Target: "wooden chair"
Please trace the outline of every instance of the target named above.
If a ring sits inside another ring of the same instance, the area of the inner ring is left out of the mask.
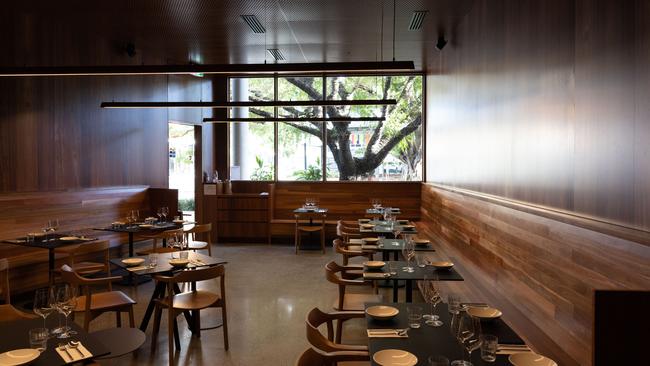
[[[366,352],[353,351],[325,352],[311,348],[309,348],[303,352],[295,364],[297,366],[330,366],[334,365],[341,366],[365,366],[370,365],[368,353]]]
[[[360,246],[358,250],[354,250],[349,246],[345,246],[341,239],[335,239],[333,242],[333,246],[336,253],[342,254],[343,264],[345,266],[347,266],[350,258],[357,257],[365,257],[369,260],[372,260],[374,252],[370,251],[362,251]]]
[[[334,260],[325,265],[326,277],[328,281],[337,285],[339,290],[339,294],[338,299],[333,306],[335,310],[342,311],[365,311],[364,303],[369,302],[382,302],[382,296],[375,294],[364,294],[362,293],[346,294],[346,286],[356,286],[360,287],[367,286],[372,288],[374,282],[355,279],[361,276],[356,273],[348,273],[351,271],[358,271],[360,267],[354,266],[340,266]]]
[[[208,268],[184,271],[176,273],[172,276],[155,276],[155,280],[167,283],[167,290],[168,294],[165,298],[156,300],[154,318],[154,327],[152,335],[152,349],[155,349],[156,341],[159,332],[162,309],[168,309],[168,315],[169,364],[172,365],[174,352],[174,335],[177,331],[176,324],[176,317],[180,314],[187,311],[193,312],[192,318],[195,324],[190,325],[193,329],[194,333],[200,335],[200,318],[199,311],[203,309],[216,307],[222,309],[222,318],[225,350],[229,349],[227,327],[227,318],[225,288],[225,266],[217,266]],[[179,283],[188,282],[197,282],[220,278],[220,294],[202,290],[194,290],[177,294],[175,293],[174,289]],[[180,348],[180,343],[176,343],[177,348]]]
[[[295,214],[295,252],[297,255],[300,248],[302,233],[309,233],[320,232],[320,237],[322,253],[325,254],[325,222],[327,214],[319,212],[310,212],[308,213],[301,213]],[[309,224],[305,223],[308,218]]]
[[[110,278],[110,247],[108,241],[98,241],[83,244],[71,245],[62,247],[55,249],[55,253],[65,254],[67,255],[66,264],[75,272],[80,275],[85,276],[102,272],[106,272]],[[104,254],[103,262],[83,261],[78,261],[77,258],[86,254],[96,253],[97,252],[103,252]]]
[[[169,246],[170,241],[184,238],[185,234],[182,228],[178,229],[168,230],[153,234],[149,235],[143,235],[141,236],[148,239],[152,239],[153,243],[151,249],[138,250],[137,253],[139,255],[147,255],[153,253],[167,253],[171,252],[178,251],[178,249],[174,247]],[[168,242],[168,246],[164,247],[158,247],[158,240],[162,241],[164,240]]]
[[[10,304],[11,302],[10,290],[9,279],[9,264],[8,259],[2,258],[0,261],[0,296],[2,296],[5,304]]]
[[[327,352],[342,351],[368,351],[368,347],[363,345],[348,345],[342,344],[342,333],[343,323],[349,319],[360,318],[365,318],[365,312],[361,311],[347,311],[326,313],[317,308],[313,308],[308,314],[306,320],[306,324],[307,338],[311,345],[317,349]],[[326,324],[327,330],[327,338],[318,329],[322,324]],[[337,320],[336,335],[334,337],[334,321]]]
[[[208,255],[211,256],[211,248],[212,244],[211,239],[212,223],[207,223],[209,224],[195,225],[189,229],[184,231],[188,245],[188,249],[193,251],[207,249],[208,251]],[[207,237],[207,241],[199,241],[195,240],[195,235],[204,233]]]
[[[2,304],[0,307],[0,322],[10,322],[18,320],[29,319],[34,319],[38,318],[38,316],[20,311],[9,304]]]
[[[118,276],[99,278],[86,278],[79,275],[68,265],[61,266],[61,274],[63,281],[82,289],[84,295],[78,297],[75,313],[84,313],[84,330],[89,331],[89,322],[106,312],[115,312],[117,326],[121,328],[121,313],[126,311],[129,315],[129,323],[131,328],[135,326],[133,306],[137,302],[121,291],[112,291],[112,281],[122,280],[122,278]],[[91,286],[96,286],[99,285],[107,285],[109,290],[105,292],[91,293]]]
[[[363,243],[361,239],[361,235],[358,227],[354,228],[347,226],[341,219],[337,223],[337,235],[342,239],[343,243],[347,246],[352,246],[351,250],[360,250]]]

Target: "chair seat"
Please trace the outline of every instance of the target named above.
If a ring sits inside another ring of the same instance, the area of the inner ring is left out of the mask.
[[[98,272],[106,269],[106,265],[102,263],[92,262],[81,262],[77,263],[74,263],[71,267],[74,271],[80,274],[88,274],[88,272]]]
[[[198,290],[200,291],[187,292],[174,295],[173,300],[174,308],[182,310],[200,310],[209,307],[218,302],[221,298],[218,294],[211,292]],[[166,297],[158,301],[162,306],[168,307],[168,298]]]
[[[298,226],[298,230],[300,231],[311,232],[321,231],[323,228],[320,226]]]
[[[359,245],[359,246],[363,244],[363,241],[360,239],[354,238],[352,238],[348,240],[348,244],[355,245]]]
[[[338,300],[334,302],[333,309],[340,311],[365,311],[365,303],[370,302],[382,302],[382,295],[366,294],[345,294],[343,308],[341,309],[338,308]]]
[[[112,291],[106,292],[92,294],[90,308],[91,311],[102,310],[136,304],[136,302],[127,295],[121,291]],[[86,308],[86,296],[78,296],[75,312],[83,312]]]
[[[208,243],[204,241],[190,241],[188,244],[188,249],[193,250],[197,250],[204,249],[208,248]]]

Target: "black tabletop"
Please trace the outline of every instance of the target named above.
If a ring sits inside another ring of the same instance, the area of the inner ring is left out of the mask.
[[[414,272],[406,272],[401,269],[407,265],[407,261],[387,261],[385,266],[378,270],[368,271],[369,272],[378,272],[388,273],[390,272],[389,263],[395,263],[395,268],[397,268],[396,274],[386,278],[392,280],[423,280],[428,275],[436,273],[439,281],[464,281],[463,277],[453,268],[449,269],[436,269],[430,265],[423,268],[416,265],[414,261],[412,261],[412,267],[415,269]]]
[[[401,251],[404,247],[404,239],[391,239],[383,238],[378,241],[377,247],[372,250],[381,251]],[[425,245],[415,245],[415,251],[422,251],[431,252],[435,251],[432,244],[430,243]]]
[[[90,238],[84,237],[83,239],[75,240],[60,240],[64,237],[69,237],[72,235],[61,233],[56,233],[54,234],[50,234],[46,236],[38,237],[33,240],[29,240],[25,237],[23,237],[11,240],[4,240],[3,242],[12,244],[16,245],[20,245],[30,247],[46,249],[53,249],[64,246],[89,242],[96,241],[96,238]]]
[[[318,207],[316,208],[308,208],[300,207],[302,208],[298,208],[293,211],[295,213],[327,213],[329,209],[325,208]]]
[[[44,365],[53,366],[66,364],[64,360],[59,356],[55,349],[59,343],[66,343],[71,340],[78,341],[96,357],[110,354],[109,349],[97,338],[87,333],[75,323],[69,320],[69,325],[78,333],[64,340],[62,339],[53,338],[48,341],[47,349],[34,361],[29,365]],[[43,327],[43,321],[41,317],[34,319],[0,323],[4,336],[0,337],[0,353],[23,348],[30,348],[29,339],[29,331],[30,329]],[[47,326],[51,329],[59,325],[54,313],[47,318]]]
[[[426,365],[427,358],[432,355],[443,355],[451,361],[461,359],[466,354],[450,331],[451,314],[449,314],[446,304],[438,304],[435,313],[439,315],[443,325],[439,327],[432,327],[425,324],[423,319],[421,328],[408,330],[408,338],[368,338],[370,358],[378,351],[386,349],[398,349],[410,352],[418,358],[418,365]],[[397,329],[408,328],[407,311],[407,306],[412,305],[422,306],[426,314],[428,308],[428,304],[414,304],[394,303],[372,304],[368,303],[366,307],[374,305],[386,305],[396,307],[400,312],[395,318],[385,321],[377,321],[366,315],[367,329]],[[504,321],[498,320],[486,328],[482,323],[482,333],[496,335],[499,339],[499,343],[516,343],[508,341],[517,340],[516,344],[525,344]],[[488,365],[493,366],[510,366],[507,355],[497,355],[497,362],[487,363],[480,358],[480,350],[475,350],[472,354],[472,363],[476,366]],[[377,365],[373,360],[371,365]]]
[[[381,224],[383,225],[376,225],[370,229],[365,229],[362,227],[360,227],[360,233],[373,233],[388,234],[392,234],[392,229],[390,225],[386,224],[387,225]],[[403,234],[416,234],[418,233],[415,227],[410,228],[406,228],[402,225],[398,225],[402,235]]]
[[[165,222],[163,223],[157,223],[152,226],[148,226],[142,227],[142,223],[138,224],[117,226],[116,227],[110,226],[102,228],[96,228],[93,230],[106,231],[129,233],[154,232],[164,230],[178,229],[185,225],[182,223]]]
[[[358,222],[360,225],[367,224],[377,225],[390,226],[390,222],[385,220],[377,220],[359,219]],[[409,224],[409,220],[396,220],[397,224],[399,224],[404,225]]]
[[[370,208],[366,209],[366,214],[371,215],[383,215],[384,211],[384,208],[379,208],[377,209],[373,208]],[[401,212],[400,208],[391,207],[391,212],[394,214],[400,214]]]
[[[215,266],[228,263],[227,261],[221,258],[212,257],[191,251],[188,251],[188,259],[192,262],[185,267],[175,267],[169,264],[169,260],[172,258],[172,254],[177,258],[180,252],[168,253],[161,253],[157,254],[158,258],[156,267],[149,267],[149,260],[148,256],[130,257],[133,258],[140,258],[144,259],[144,264],[135,268],[147,267],[143,269],[130,272],[136,275],[150,275],[167,273],[190,268],[194,268],[208,266]],[[111,263],[122,268],[130,268],[122,262],[122,258],[111,259]]]

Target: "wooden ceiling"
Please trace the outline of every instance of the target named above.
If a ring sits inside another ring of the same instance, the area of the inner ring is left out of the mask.
[[[21,0],[5,5],[0,16],[0,34],[4,50],[0,55],[0,66],[56,66],[144,64],[149,65],[199,63],[206,64],[275,62],[267,52],[266,48],[279,48],[288,62],[296,63],[392,60],[393,0],[281,0],[275,1],[253,0],[222,1],[210,0],[59,0],[55,1]],[[444,31],[452,47],[455,28],[472,8],[474,0],[396,0],[395,59],[415,62],[417,69],[423,69],[438,57],[435,45],[440,29]],[[266,34],[255,34],[240,17],[244,14],[255,14],[266,29]],[[415,10],[428,10],[422,29],[415,31],[407,30]],[[135,56],[128,56],[126,50],[127,43],[134,43],[136,50]]]

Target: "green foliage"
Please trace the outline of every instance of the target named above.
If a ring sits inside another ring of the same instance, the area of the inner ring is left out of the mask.
[[[193,199],[179,199],[178,204],[178,206],[179,210],[184,211],[194,211],[195,209],[195,200]]]
[[[322,180],[322,171],[321,167],[320,158],[317,160],[315,165],[308,165],[307,169],[294,172],[293,175],[298,181],[318,181]]]
[[[256,155],[255,158],[257,166],[251,175],[251,180],[258,181],[271,181],[274,179],[273,170],[273,166],[265,165],[263,159]]]

